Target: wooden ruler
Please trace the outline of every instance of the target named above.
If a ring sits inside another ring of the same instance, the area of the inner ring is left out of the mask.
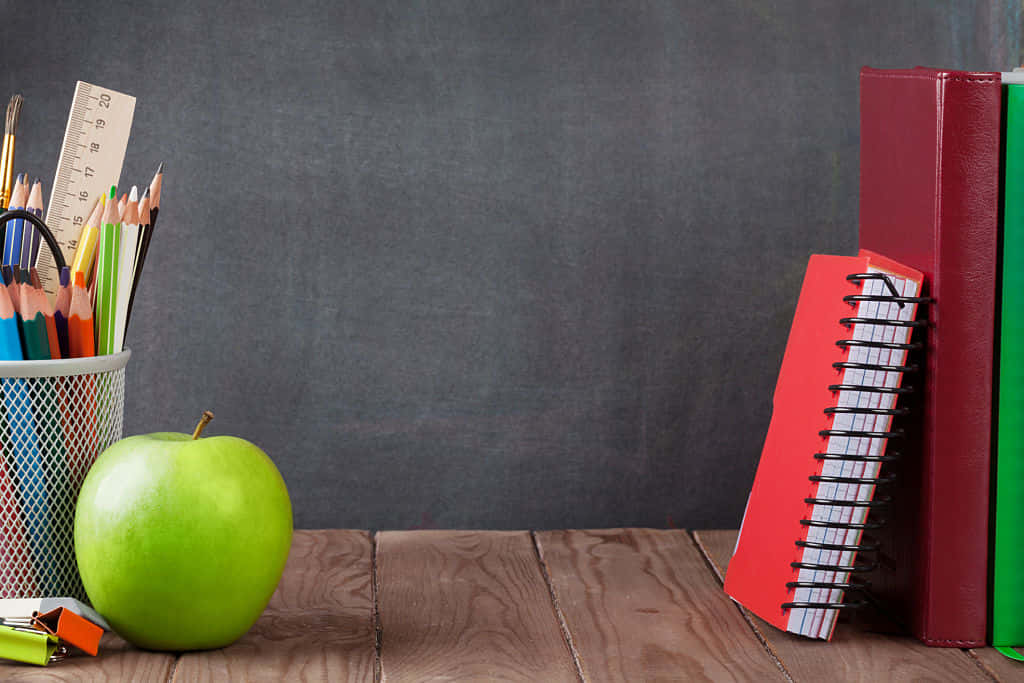
[[[78,80],[76,87],[45,219],[70,266],[84,223],[100,196],[109,192],[111,186],[119,183],[135,108],[136,97],[87,83]],[[52,256],[44,243],[40,250],[37,267],[44,289],[53,302],[59,286],[59,276]]]

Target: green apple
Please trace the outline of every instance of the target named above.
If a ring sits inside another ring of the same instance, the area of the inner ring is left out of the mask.
[[[291,504],[283,478],[269,457],[257,446],[240,438],[225,436],[198,438],[212,414],[207,412],[193,434],[159,433],[129,437],[112,445],[99,456],[83,483],[76,507],[74,534],[77,563],[91,603],[123,638],[146,649],[178,651],[224,647],[243,635],[260,616],[280,580],[289,551],[293,529]]]

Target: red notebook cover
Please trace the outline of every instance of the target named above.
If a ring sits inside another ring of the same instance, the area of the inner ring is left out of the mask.
[[[925,294],[936,300],[930,309],[918,419],[907,425],[908,437],[889,526],[883,538],[882,566],[873,579],[877,595],[928,645],[956,647],[983,646],[986,637],[989,492],[1001,106],[1001,75],[920,68],[900,70],[861,70],[860,247],[881,252],[925,273]]]
[[[776,627],[811,637],[830,639],[835,621],[836,610],[784,605],[842,602],[843,592],[816,585],[848,581],[849,573],[816,569],[822,565],[854,566],[856,553],[835,549],[858,544],[869,509],[866,505],[827,505],[824,500],[871,502],[875,487],[860,481],[877,477],[887,438],[841,435],[835,430],[855,430],[862,434],[887,434],[893,417],[886,414],[896,408],[901,372],[876,370],[867,366],[901,367],[908,351],[896,347],[907,342],[911,327],[862,322],[866,321],[914,321],[917,304],[882,302],[893,293],[878,279],[848,280],[851,274],[876,273],[890,277],[898,296],[914,297],[920,293],[922,273],[863,250],[858,257],[813,255],[808,264],[773,397],[773,413],[734,554],[728,568],[724,588],[730,596]],[[867,295],[875,299],[851,304],[843,299],[849,295]],[[812,583],[815,588],[786,586],[792,582]],[[823,476],[842,482],[810,479]],[[837,340],[856,340],[842,346]],[[835,362],[851,364],[837,369]],[[835,455],[827,459],[815,454]]]

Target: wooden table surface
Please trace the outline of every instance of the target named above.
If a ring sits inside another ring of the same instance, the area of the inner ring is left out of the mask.
[[[930,680],[959,681],[1024,680],[1024,668],[989,649],[933,649],[893,632],[887,623],[869,615],[841,622],[831,644],[783,634],[736,606],[721,591],[721,578],[735,541],[736,531],[616,529],[608,530],[524,532],[466,531],[414,531],[369,533],[351,530],[297,531],[284,578],[261,619],[243,639],[222,650],[177,655],[139,651],[108,633],[97,658],[75,657],[46,668],[0,663],[0,680],[94,681],[416,681],[439,680],[594,681],[741,680],[764,681]]]

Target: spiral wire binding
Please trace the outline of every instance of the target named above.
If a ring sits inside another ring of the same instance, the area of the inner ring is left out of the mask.
[[[881,280],[892,295],[858,294],[844,296],[843,301],[854,307],[860,302],[896,303],[900,308],[907,304],[930,304],[931,297],[902,297],[889,277],[881,273],[856,273],[845,278],[860,287],[865,280]],[[790,562],[792,568],[859,576],[875,569],[879,563],[873,560],[848,565],[804,562]],[[803,499],[806,504],[873,510],[886,509],[892,501],[890,496],[876,496],[871,500],[850,500],[810,497]],[[884,526],[887,520],[876,518],[859,522],[837,522],[824,520],[800,519],[801,526],[841,531],[869,531]],[[866,553],[877,553],[880,545],[862,538],[857,544],[824,543],[801,540],[794,541],[797,547],[831,551]],[[902,456],[887,449],[883,456],[834,453],[814,453],[814,459],[844,463],[889,463],[897,460]],[[853,581],[791,581],[786,584],[787,589],[805,588],[849,591],[862,591],[870,585],[866,580]],[[841,339],[835,343],[844,350],[856,347],[862,347],[912,352],[920,350],[924,346],[920,342],[900,343],[849,339]],[[813,484],[826,483],[884,486],[893,483],[895,476],[856,477],[813,475],[808,478]],[[845,317],[838,321],[849,329],[857,323],[914,329],[927,326],[927,320],[900,321],[883,318]],[[916,364],[893,365],[843,361],[832,364],[837,370],[852,369],[907,373],[916,373],[919,369]],[[913,392],[912,386],[890,387],[850,384],[835,384],[828,387],[831,392],[854,391],[884,395],[901,395]],[[835,436],[898,439],[905,435],[901,428],[882,431],[828,429],[818,432],[824,438]],[[826,415],[846,414],[903,416],[910,412],[904,408],[868,408],[835,406],[823,410]],[[862,607],[864,600],[838,602],[808,601],[782,603],[782,609],[806,608],[835,610]]]

